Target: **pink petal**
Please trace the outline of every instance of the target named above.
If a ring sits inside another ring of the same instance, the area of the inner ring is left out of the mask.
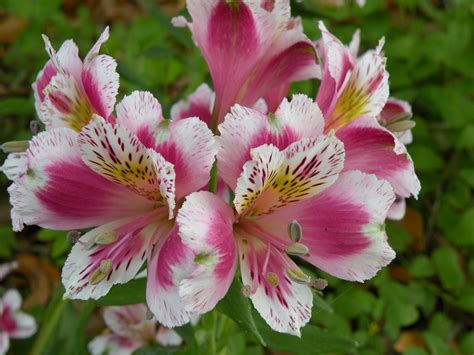
[[[76,229],[92,227],[124,217],[142,213],[153,208],[155,201],[149,201],[126,188],[118,185],[97,174],[86,166],[82,160],[77,141],[78,136],[76,132],[66,128],[61,128],[38,134],[30,143],[30,147],[27,153],[28,159],[28,173],[17,179],[9,188],[10,200],[13,207],[11,211],[14,230],[21,230],[24,224],[36,224],[46,228],[57,229]]]
[[[329,109],[325,114],[326,120],[326,131],[330,129],[337,129],[351,122],[360,117],[376,117],[382,110],[385,105],[389,95],[388,78],[388,73],[385,69],[385,59],[381,53],[383,42],[382,39],[377,48],[367,52],[357,60],[353,69],[347,76],[341,88],[337,93]]]
[[[360,119],[343,128],[337,132],[337,136],[343,141],[346,153],[345,171],[354,170],[359,170],[371,174],[375,174],[378,178],[387,180],[392,186],[396,194],[402,197],[417,196],[420,189],[420,183],[415,173],[413,162],[407,152],[403,144],[399,143],[392,133],[383,128],[373,119],[368,118],[366,119]]]
[[[4,307],[7,307],[13,312],[20,310],[22,302],[22,298],[19,292],[15,289],[8,289],[3,296],[2,301]]]
[[[264,145],[252,150],[252,160],[245,163],[242,174],[239,178],[235,192],[234,206],[239,215],[258,216],[271,213],[277,209],[312,197],[330,186],[336,179],[344,164],[344,151],[342,143],[333,136],[321,136],[317,139],[305,138],[290,145],[282,152],[272,145]]]
[[[255,308],[272,329],[279,332],[300,336],[300,329],[310,320],[312,305],[312,292],[307,285],[296,283],[288,278],[286,270],[290,268],[298,268],[294,262],[278,248],[270,244],[265,244],[251,235],[242,234],[238,243],[239,247],[241,275],[244,286],[250,289],[250,297]]]
[[[37,325],[35,320],[32,316],[22,312],[17,312],[15,315],[16,327],[14,331],[10,333],[10,337],[19,339],[28,338],[32,336],[37,330]]]
[[[244,163],[251,159],[250,150],[264,144],[272,144],[282,150],[292,143],[306,137],[313,137],[318,136],[323,132],[324,120],[321,113],[312,100],[303,95],[295,95],[290,102],[286,98],[281,102],[275,114],[265,115],[258,111],[236,105],[231,109],[231,113],[227,115],[225,121],[219,126],[220,136],[218,140],[220,147],[217,157],[219,174],[230,187],[235,189],[237,180],[241,173]]]
[[[407,114],[412,115],[412,110],[410,105],[408,102],[394,98],[389,98],[386,103],[380,114],[378,120],[384,123],[387,123],[401,114]],[[399,139],[401,143],[406,144],[410,144],[413,139],[411,129],[405,131],[399,132],[395,132],[394,135]]]
[[[196,117],[169,122],[169,138],[155,145],[155,150],[161,154],[166,160],[173,164],[176,172],[176,198],[180,199],[192,192],[200,189],[208,183],[210,172],[217,152],[217,148],[214,137],[212,133],[204,122]]]
[[[125,97],[117,106],[117,118],[116,123],[125,128],[136,135],[141,142],[148,148],[154,147],[157,143],[157,139],[160,130],[167,127],[167,121],[163,122],[162,110],[159,102],[150,92],[140,91],[135,91],[130,95]]]
[[[178,213],[177,220],[179,228],[179,233],[183,243],[192,250],[195,255],[193,269],[190,275],[182,280],[179,287],[179,293],[186,308],[190,311],[197,313],[204,313],[214,308],[217,303],[227,292],[233,279],[237,263],[236,247],[232,231],[232,226],[234,218],[232,209],[216,196],[208,192],[203,191],[190,194]]]
[[[108,334],[104,335],[100,335],[96,337],[88,344],[88,348],[89,352],[93,355],[111,354],[118,355],[131,355],[133,351],[145,345],[145,343],[135,339],[131,339],[127,337],[115,335],[116,334]]]
[[[171,217],[175,204],[174,192],[174,182],[175,176],[173,165],[166,161],[162,156],[151,149],[147,149],[139,140],[136,135],[120,126],[107,123],[100,117],[96,116],[79,134],[79,143],[83,160],[92,170],[119,185],[128,187],[132,191],[156,203],[165,200],[169,208]]]
[[[97,299],[107,294],[113,285],[125,283],[133,279],[143,264],[153,244],[156,234],[159,230],[160,226],[166,219],[166,210],[162,209],[142,216],[126,218],[96,228],[82,236],[78,242],[74,245],[66,261],[62,271],[62,281],[66,291],[65,295],[69,298],[76,299]],[[104,271],[104,278],[97,282],[94,281],[94,276],[104,261],[110,262],[111,266],[109,270]],[[111,234],[117,238],[105,244],[100,242],[96,243],[94,241]]]
[[[189,248],[182,243],[175,226],[170,233],[157,244],[155,253],[149,262],[148,269],[147,296],[147,303],[150,309],[161,324],[170,327],[179,326],[188,323],[191,318],[191,313],[186,311],[178,293],[178,286],[181,280],[190,272],[194,255]]]
[[[199,119],[203,121],[209,126],[210,124],[212,112],[212,108],[214,104],[214,94],[207,84],[201,84],[196,90],[185,99],[180,101],[171,107],[171,119],[177,120],[178,119],[182,119],[190,117],[199,117]]]
[[[81,78],[84,90],[95,113],[108,119],[111,114],[115,104],[119,86],[119,76],[116,70],[117,65],[115,59],[107,55],[95,55],[90,61],[86,61],[83,69]]]
[[[115,334],[134,339],[140,340],[145,343],[154,339],[156,331],[156,320],[147,318],[147,307],[143,304],[133,304],[135,305],[118,306],[106,307],[103,314],[104,321],[109,329]]]
[[[330,113],[330,110],[336,95],[340,90],[346,77],[353,68],[353,60],[350,54],[344,45],[334,36],[329,32],[322,22],[319,22],[319,26],[322,36],[321,40],[317,44],[318,55],[322,61],[323,69],[322,76],[322,80],[317,94],[316,101],[321,109],[325,117]]]
[[[216,94],[214,113],[218,123],[222,122],[231,105],[237,103],[251,107],[272,88],[279,85],[285,85],[297,80],[302,80],[317,76],[316,58],[313,44],[304,35],[299,26],[294,26],[290,14],[289,4],[285,1],[261,3],[239,1],[231,4],[222,1],[212,0],[201,1],[187,0],[188,10],[194,22],[187,24],[192,31],[194,40],[200,48],[209,66]],[[177,24],[183,25],[183,19],[174,21]]]
[[[401,220],[405,216],[406,210],[406,202],[405,198],[397,197],[395,201],[390,208],[386,217],[392,220]]]
[[[160,103],[149,93],[145,92],[135,92],[126,98],[117,106],[117,122],[120,126],[125,127],[136,135],[143,145],[154,150],[163,156],[166,161],[174,165],[174,170],[176,174],[176,197],[179,199],[192,192],[198,190],[208,183],[210,170],[217,150],[212,132],[207,127],[205,123],[196,117],[171,121],[162,119]]]
[[[288,96],[289,88],[289,84],[284,84],[275,87],[266,92],[265,96],[264,94],[264,99],[267,105],[267,110],[270,112],[275,112],[282,101],[282,100]]]
[[[378,179],[373,175],[369,175],[356,171],[352,171],[341,174],[337,181],[330,187],[312,199],[281,209],[270,215],[262,217],[258,223],[269,233],[276,235],[281,239],[288,238],[287,226],[293,219],[298,221],[302,227],[302,237],[301,242],[311,250],[305,259],[317,267],[339,278],[354,281],[361,281],[372,278],[379,269],[389,264],[395,256],[395,252],[388,246],[384,225],[387,212],[395,197],[389,183]]]

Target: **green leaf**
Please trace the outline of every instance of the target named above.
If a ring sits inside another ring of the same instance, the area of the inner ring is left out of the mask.
[[[456,253],[451,249],[447,247],[440,247],[433,252],[432,257],[433,262],[438,275],[443,285],[447,289],[456,289],[461,287],[465,283],[463,272],[460,266]]]
[[[450,241],[459,246],[474,245],[474,206],[465,211],[462,215],[458,222],[451,230],[451,232],[448,232],[447,237]]]
[[[273,331],[259,315],[254,311],[254,318],[260,333],[265,340],[268,346],[276,350],[288,351],[294,354],[313,354],[335,352],[349,352],[357,348],[357,343],[351,339],[338,335],[336,335],[312,325],[306,325],[302,330],[302,334],[301,338],[294,336]]]
[[[141,278],[139,279],[135,279],[123,284],[114,285],[108,293],[108,294],[102,297],[95,301],[97,305],[105,306],[118,305],[126,305],[131,304],[146,303],[146,278]]]
[[[265,342],[256,326],[251,310],[251,306],[248,298],[244,297],[241,292],[242,286],[241,282],[236,278],[232,283],[229,290],[224,298],[216,306],[218,310],[232,319],[243,329],[255,335],[260,342],[265,346]]]
[[[427,256],[423,255],[419,255],[414,258],[411,263],[409,267],[409,271],[414,277],[423,278],[432,276],[434,273],[434,268],[432,264],[430,259]]]

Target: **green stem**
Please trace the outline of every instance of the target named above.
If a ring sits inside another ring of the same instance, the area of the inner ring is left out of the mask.
[[[214,163],[211,170],[209,183],[208,186],[208,190],[211,192],[215,193],[217,189],[217,166],[215,161]]]
[[[55,329],[64,309],[67,302],[60,297],[54,304],[54,305],[50,312],[47,313],[39,333],[34,343],[31,351],[31,355],[41,355],[43,352],[49,340]]]

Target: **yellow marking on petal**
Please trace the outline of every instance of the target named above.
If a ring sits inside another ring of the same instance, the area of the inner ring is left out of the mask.
[[[278,275],[272,272],[268,272],[270,273],[267,273],[265,279],[268,284],[273,287],[277,287],[278,286],[280,281]]]

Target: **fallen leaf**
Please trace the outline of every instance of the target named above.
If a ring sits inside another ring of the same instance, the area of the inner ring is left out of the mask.
[[[424,340],[420,331],[414,330],[407,330],[402,332],[397,340],[394,345],[394,349],[398,352],[402,353],[411,347],[418,347],[425,348],[426,344]]]

